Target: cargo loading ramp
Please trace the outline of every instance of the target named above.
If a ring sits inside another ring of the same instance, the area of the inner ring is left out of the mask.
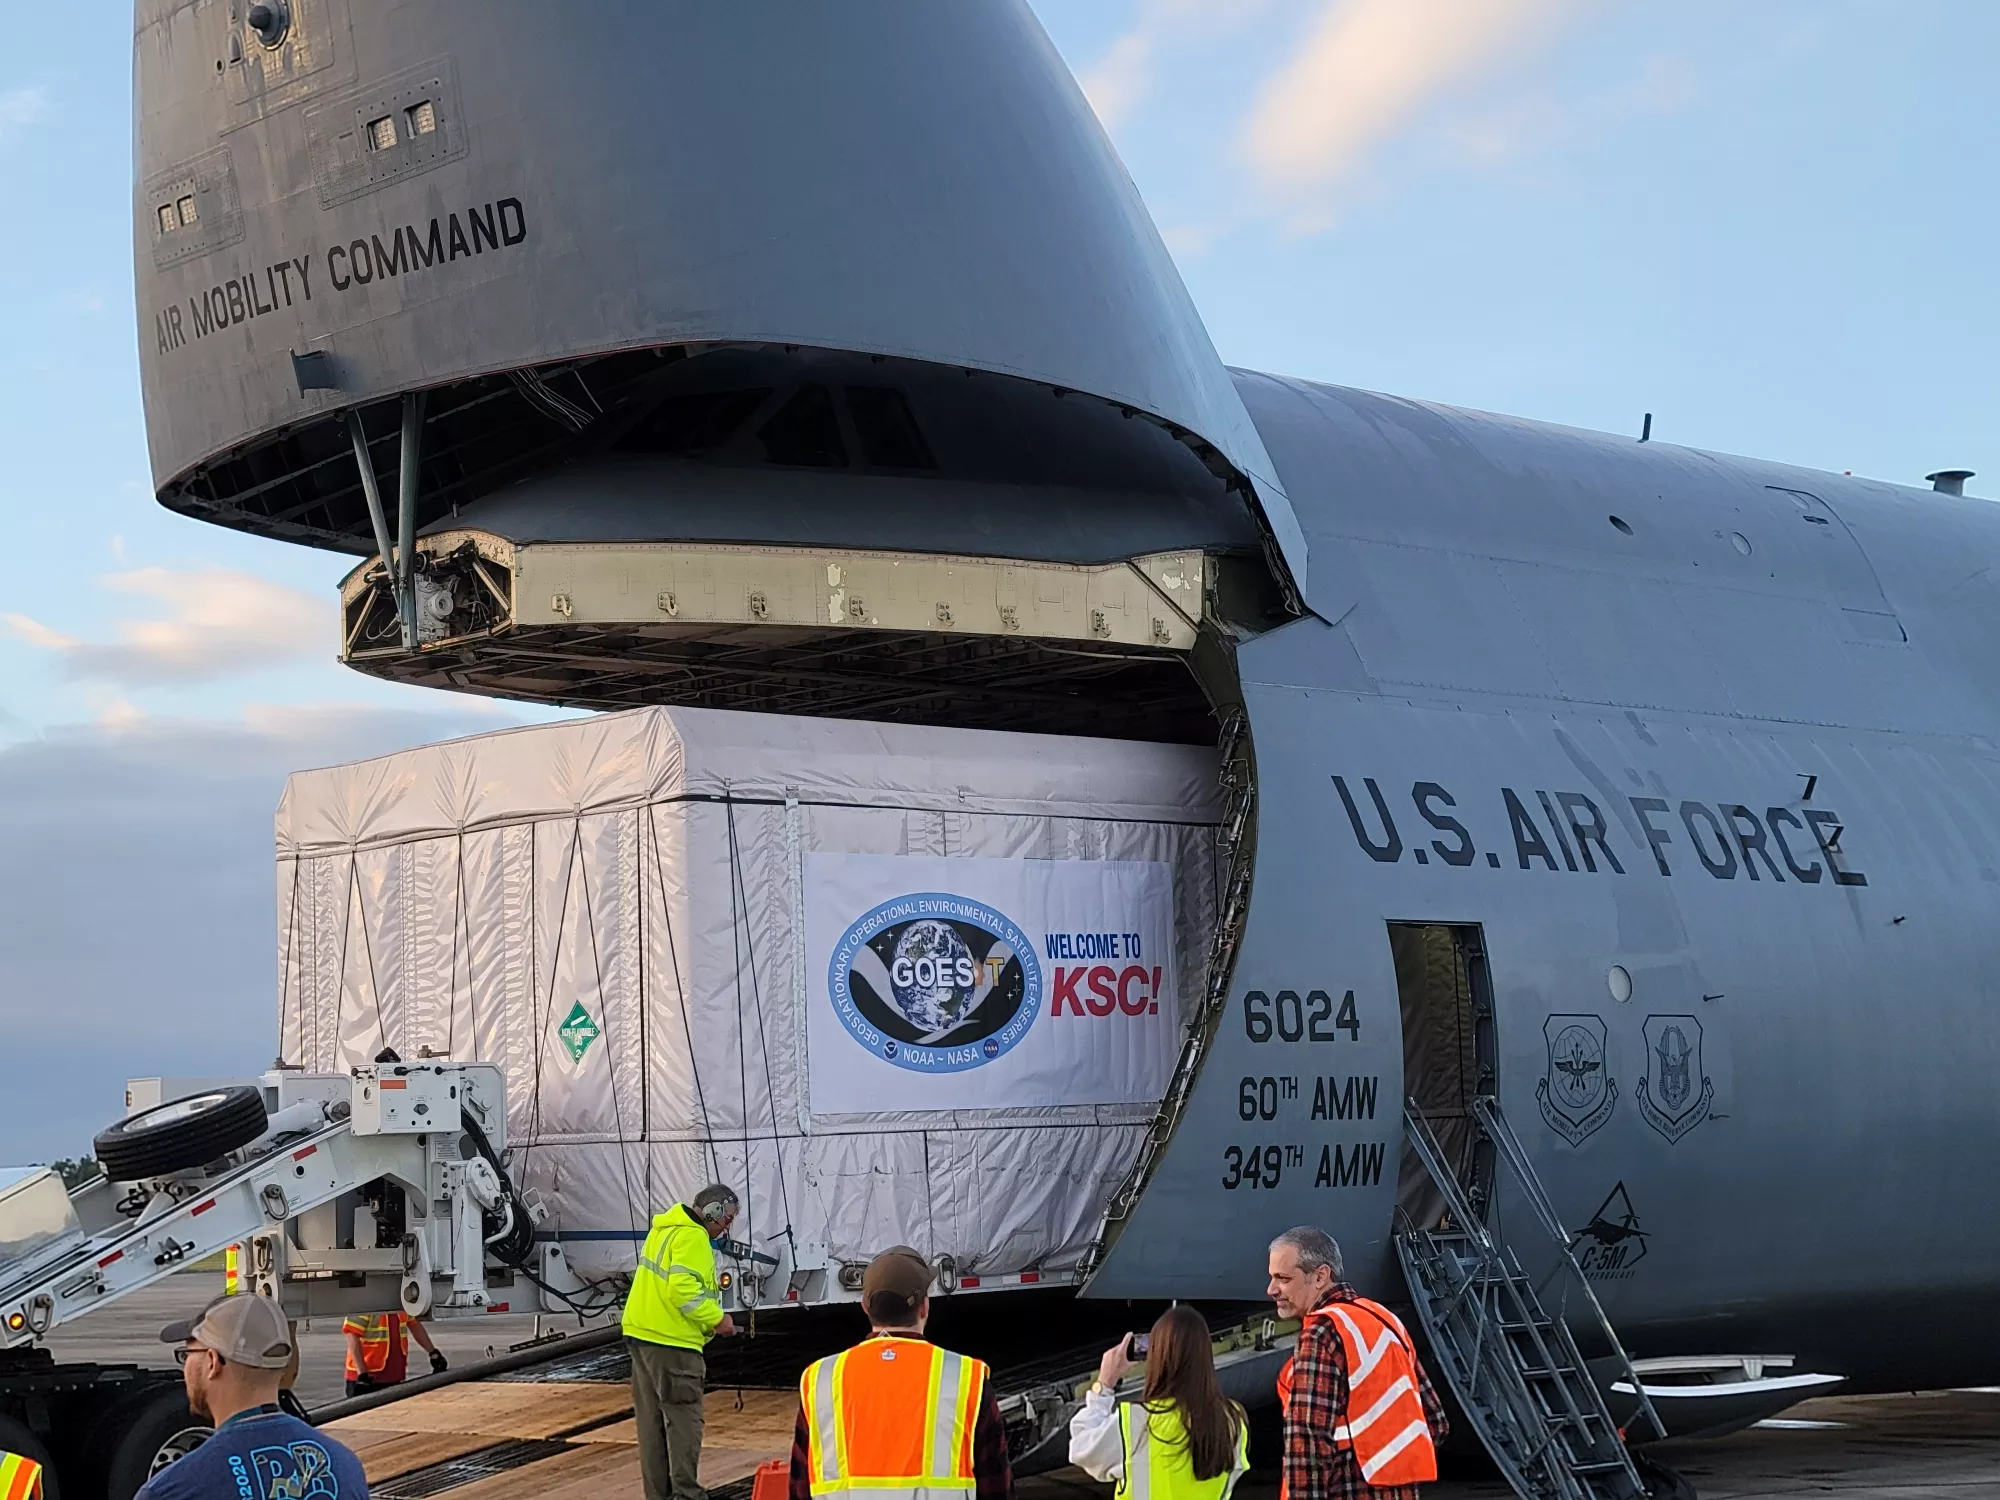
[[[1187,742],[1213,742],[1216,726],[1190,666],[1217,588],[1256,565],[1191,549],[1093,565],[914,552],[676,542],[515,543],[485,532],[452,529],[416,541],[411,594],[417,622],[415,648],[405,645],[391,571],[377,558],[352,571],[342,585],[343,662],[392,680],[606,709],[661,702],[776,712],[922,721]]]

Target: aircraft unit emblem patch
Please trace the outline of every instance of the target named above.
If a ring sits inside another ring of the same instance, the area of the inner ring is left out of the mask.
[[[1537,1083],[1537,1102],[1546,1125],[1576,1147],[1610,1118],[1617,1096],[1616,1082],[1608,1072],[1605,1022],[1595,1015],[1551,1013],[1543,1022],[1548,1054],[1544,1078]]]
[[[1714,1092],[1713,1082],[1702,1068],[1702,1025],[1693,1015],[1652,1015],[1645,1020],[1646,1071],[1634,1094],[1642,1119],[1671,1143],[1677,1143],[1710,1116]]]

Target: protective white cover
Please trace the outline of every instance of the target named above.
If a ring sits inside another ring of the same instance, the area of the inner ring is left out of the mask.
[[[1215,896],[1216,765],[1212,751],[1178,746],[685,709],[649,708],[479,736],[291,777],[276,815],[281,1056],[311,1069],[348,1068],[383,1048],[496,1063],[507,1071],[516,1175],[543,1193],[577,1268],[591,1274],[628,1269],[651,1214],[713,1177],[738,1187],[745,1209],[732,1235],[784,1261],[766,1298],[783,1298],[790,1273],[859,1262],[895,1242],[953,1259],[960,1274],[1058,1273],[1075,1263],[1157,1100],[945,1108],[886,1086],[869,1109],[814,1113],[809,1060],[805,858],[812,853],[1000,861],[1108,861],[1164,864],[1171,873],[1173,1009],[1183,1015],[1202,991]],[[805,1295],[844,1296],[831,1276],[812,1278]]]

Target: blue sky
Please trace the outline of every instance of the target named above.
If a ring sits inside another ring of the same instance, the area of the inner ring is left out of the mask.
[[[2000,8],[1982,0],[1591,3],[1586,0],[1037,0],[1036,9],[1081,78],[1172,246],[1221,354],[1232,363],[1627,433],[1651,410],[1659,439],[1913,482],[1939,466],[1981,469],[2000,493],[1992,164],[2000,154],[1989,61],[2000,54]],[[333,587],[349,561],[171,517],[151,501],[136,370],[131,268],[129,60],[122,46],[80,47],[62,6],[0,9],[0,181],[12,226],[0,248],[0,710],[0,1016],[50,1064],[0,1107],[0,1157],[72,1152],[115,1107],[125,1074],[261,1065],[270,1053],[273,980],[269,814],[285,769],[512,721],[521,710],[370,682],[335,665]]]

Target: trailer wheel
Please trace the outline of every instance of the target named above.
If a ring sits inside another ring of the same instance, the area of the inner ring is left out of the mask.
[[[190,1412],[184,1390],[178,1384],[161,1384],[112,1403],[92,1426],[86,1446],[102,1477],[98,1492],[107,1500],[131,1500],[149,1479],[172,1462],[197,1449],[212,1433],[213,1428]]]
[[[0,1451],[28,1458],[43,1466],[43,1500],[60,1500],[60,1478],[51,1460],[48,1450],[23,1423],[0,1414]]]
[[[163,1175],[206,1164],[259,1137],[267,1127],[267,1115],[260,1089],[250,1086],[228,1086],[167,1102],[111,1125],[94,1137],[95,1154],[112,1180],[133,1180]]]

